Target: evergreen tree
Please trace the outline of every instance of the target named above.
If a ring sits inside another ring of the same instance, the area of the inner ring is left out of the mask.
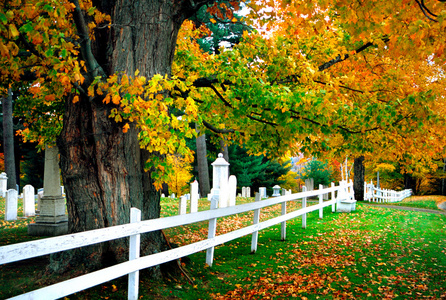
[[[252,191],[258,191],[258,187],[266,187],[268,192],[271,193],[273,185],[281,185],[286,181],[278,179],[283,175],[287,174],[291,168],[289,164],[282,164],[275,160],[271,160],[262,155],[258,156],[248,155],[247,150],[236,145],[231,145],[229,148],[229,155],[231,162],[230,169],[230,173],[237,176],[238,187],[249,186]]]
[[[251,31],[252,29],[243,22],[243,17],[235,12],[230,20],[227,15],[223,14],[221,15],[219,20],[217,22],[214,18],[207,10],[207,6],[203,6],[194,16],[191,20],[193,20],[197,27],[201,26],[203,23],[209,30],[211,35],[198,39],[197,42],[204,51],[215,54],[220,54],[220,47],[223,45],[228,48],[232,48],[234,45],[239,43],[244,31]],[[227,1],[217,1],[222,3],[229,2]]]
[[[313,178],[314,182],[314,186],[316,190],[320,184],[328,186],[333,179],[332,176],[332,171],[329,167],[327,163],[317,160],[312,160],[305,166],[301,174],[301,178],[302,180]]]

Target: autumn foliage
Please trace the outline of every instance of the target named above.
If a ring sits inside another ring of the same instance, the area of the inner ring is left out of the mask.
[[[113,74],[105,78],[99,70],[94,78],[86,76],[95,68],[82,59],[89,53],[81,53],[83,41],[95,38],[94,31],[112,26],[110,17],[94,8],[90,1],[44,1],[27,0],[4,2],[0,16],[1,37],[0,44],[3,88],[20,83],[24,94],[17,106],[25,118],[27,127],[22,133],[28,139],[43,143],[54,139],[60,132],[64,101],[78,102],[81,96],[103,99],[104,103],[113,107],[110,117],[120,124],[125,133],[133,123],[139,132],[140,146],[153,153],[178,154],[189,159],[192,155],[184,140],[196,134],[189,124],[197,122],[202,128],[226,135],[226,140],[246,145],[252,153],[283,155],[287,150],[320,153],[332,152],[339,157],[346,154],[364,153],[378,162],[384,156],[401,162],[408,172],[418,169],[445,155],[445,138],[441,131],[445,114],[444,95],[444,30],[446,26],[444,3],[439,1],[368,1],[363,3],[344,1],[259,1],[250,4],[250,12],[244,21],[258,30],[245,33],[239,44],[216,55],[203,52],[195,40],[211,32],[189,21],[184,22],[178,37],[176,55],[171,74],[146,78],[137,71],[133,74]],[[216,2],[208,7],[212,23],[228,19],[234,22],[233,11],[239,9],[241,2]],[[158,186],[170,176],[174,166],[161,156],[149,158],[147,169],[154,168]],[[73,21],[78,12],[86,16],[88,32],[80,32]]]

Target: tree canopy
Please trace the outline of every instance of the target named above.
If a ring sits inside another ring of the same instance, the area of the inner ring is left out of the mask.
[[[116,106],[109,116],[122,123],[123,132],[129,129],[129,123],[136,123],[140,131],[141,146],[153,152],[188,154],[184,139],[194,134],[188,123],[196,121],[217,132],[226,134],[228,140],[246,144],[253,153],[278,153],[297,146],[312,153],[325,150],[370,152],[378,148],[401,159],[417,162],[444,152],[444,136],[436,128],[444,122],[444,79],[443,2],[433,1],[422,5],[415,1],[368,1],[363,4],[334,1],[303,2],[299,1],[263,1],[250,5],[252,11],[244,21],[260,30],[245,33],[239,44],[229,51],[213,55],[201,50],[198,43],[209,30],[204,25],[197,29],[193,22],[185,21],[179,36],[172,76],[156,75],[150,79],[139,75],[138,69],[132,74],[117,73],[105,78],[101,71],[88,61],[88,53],[81,55],[81,41],[105,26],[111,27],[110,17],[96,9],[87,1],[43,3],[36,1],[18,1],[5,4],[1,15],[2,37],[1,44],[4,85],[21,82],[32,95],[20,103],[21,113],[27,112],[29,128],[22,133],[32,139],[45,140],[46,136],[55,137],[60,130],[61,103],[66,95],[77,103],[80,93],[88,93],[89,98],[105,94],[103,102]],[[232,10],[240,7],[238,2],[217,2],[201,10],[198,19],[206,15],[211,26],[220,21],[238,23],[240,19],[234,17]],[[79,32],[75,15],[81,12],[89,16],[87,27],[91,32]],[[94,67],[97,77],[87,78],[85,71]],[[160,173],[168,168],[166,162],[156,161]],[[22,83],[27,76],[34,80],[29,83]]]

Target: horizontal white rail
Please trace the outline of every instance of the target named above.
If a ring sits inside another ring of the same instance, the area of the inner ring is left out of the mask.
[[[250,211],[257,209],[266,207],[288,201],[294,201],[306,197],[317,196],[322,193],[320,190],[306,192],[266,199],[261,201],[213,210],[203,211],[195,213],[142,221],[138,223],[126,224],[88,231],[56,237],[4,246],[0,247],[0,264],[8,263],[77,248],[126,237],[132,235],[144,233],[205,221],[213,218],[217,218]],[[323,190],[323,194],[339,189],[339,187],[331,187]]]
[[[211,247],[217,246],[235,239],[261,230],[310,212],[317,210],[330,205],[337,200],[331,200],[326,202],[295,211],[257,224],[248,226],[222,235],[177,248],[146,256],[119,264],[90,273],[46,287],[18,296],[11,298],[15,300],[30,299],[57,299],[86,289],[120,277],[139,270],[155,266],[161,264],[205,250]]]
[[[18,296],[10,299],[56,299],[77,292],[140,270],[174,260],[221,244],[246,235],[255,233],[261,230],[280,223],[284,226],[286,221],[319,209],[322,218],[321,210],[326,206],[333,205],[341,199],[334,199],[335,192],[341,189],[349,189],[353,185],[349,183],[341,186],[333,186],[329,188],[282,196],[240,205],[163,218],[147,220],[138,222],[72,234],[0,247],[0,264],[4,264],[17,261],[68,250],[135,235],[199,222],[251,211],[274,205],[325,194],[332,193],[332,199],[318,204],[307,207],[221,235],[174,249],[142,257],[136,257],[126,262],[65,281]],[[283,226],[282,232],[286,231]]]

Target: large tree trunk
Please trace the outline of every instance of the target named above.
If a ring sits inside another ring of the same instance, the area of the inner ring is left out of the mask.
[[[206,139],[205,133],[197,136],[196,140],[197,156],[197,161],[198,179],[201,197],[206,197],[210,193],[210,189],[209,170],[207,158]]]
[[[62,133],[58,141],[61,157],[61,166],[64,185],[66,189],[70,232],[76,232],[111,226],[129,222],[130,207],[136,207],[142,210],[142,219],[158,218],[160,214],[160,192],[154,189],[150,172],[144,172],[145,161],[152,154],[140,149],[137,130],[132,124],[127,133],[123,133],[122,126],[109,117],[112,105],[103,103],[101,97],[90,100],[83,95],[76,104],[71,99],[67,100]],[[149,78],[156,74],[170,74],[178,30],[186,15],[182,2],[164,1],[94,1],[93,5],[102,11],[111,15],[113,26],[98,31],[92,45],[93,54],[107,76],[122,71],[132,77],[138,69],[142,76]],[[79,263],[90,269],[116,261],[127,260],[128,240],[122,239],[105,244],[69,254],[71,257],[53,258],[52,271],[64,271],[70,264]],[[149,254],[163,250],[164,244],[161,231],[142,236],[142,254]],[[161,274],[155,269],[155,275]]]
[[[355,200],[359,201],[363,201],[364,199],[364,186],[365,168],[363,163],[364,161],[364,156],[360,156],[354,159],[354,192]]]
[[[3,117],[3,135],[4,151],[4,155],[5,171],[8,177],[7,184],[7,189],[16,189],[16,183],[17,185],[16,176],[16,167],[14,147],[13,117],[12,90],[8,88],[8,95],[2,99]]]
[[[411,174],[407,173],[405,173],[404,176],[404,188],[407,189],[412,189],[412,193],[413,195],[417,195],[418,194],[417,181]]]

